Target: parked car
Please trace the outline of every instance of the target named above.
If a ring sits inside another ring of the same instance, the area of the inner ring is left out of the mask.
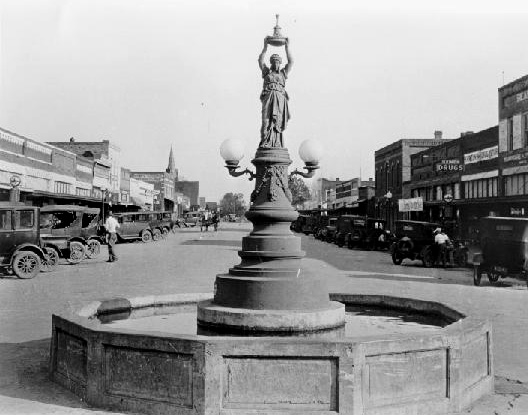
[[[415,221],[406,221],[402,220],[395,222],[395,228],[396,242],[392,243],[391,250],[392,261],[396,265],[400,265],[405,258],[413,260],[422,260],[424,266],[429,267],[433,266],[435,261],[434,242],[434,238],[433,233],[435,229],[441,227],[438,223]]]
[[[189,226],[193,227],[200,223],[201,219],[202,213],[198,211],[194,211],[190,212],[187,212],[183,214],[183,218],[184,222],[187,226]]]
[[[160,234],[163,238],[167,237],[175,225],[175,221],[173,219],[173,212],[169,211],[159,211],[157,212],[152,212],[152,219],[150,223],[150,227],[153,231],[154,240]]]
[[[301,214],[299,214],[296,220],[292,222],[292,223],[290,227],[294,232],[302,232],[304,227],[305,227],[307,221],[310,217],[309,215]]]
[[[116,231],[119,243],[120,242],[139,239],[146,243],[161,238],[161,230],[152,230],[150,224],[156,219],[154,212],[144,211],[139,212],[127,212],[114,214],[120,226]]]
[[[39,218],[40,220],[39,208],[30,206],[26,206],[20,203],[0,203],[0,266],[3,268],[13,272],[18,278],[25,279],[34,278],[41,271],[52,271],[57,265],[57,259],[52,252],[43,247],[40,237]]]
[[[332,243],[335,241],[336,231],[336,223],[338,218],[336,217],[330,217],[328,220],[328,225],[325,226],[322,232],[322,240],[323,240],[327,242]]]
[[[354,227],[351,235],[348,241],[348,248],[359,247],[366,250],[370,250],[385,249],[389,248],[391,236],[390,233],[385,231],[386,221],[382,219],[366,217],[368,218],[354,220]]]
[[[335,237],[334,242],[340,247],[344,246],[348,241],[353,230],[354,226],[354,219],[360,219],[361,217],[354,215],[342,215],[337,218],[336,224]]]
[[[104,240],[104,232],[101,227],[99,217],[99,209],[75,205],[49,205],[40,208],[40,233],[45,247],[52,248],[59,256],[64,258],[72,264],[76,264],[82,261],[85,257],[94,258],[100,253],[100,247]]]
[[[324,240],[324,236],[326,232],[326,226],[328,226],[329,220],[332,216],[324,215],[317,215],[319,216],[315,216],[316,220],[312,231],[313,235],[316,239],[323,240]]]
[[[495,283],[501,278],[508,276],[518,277],[526,280],[528,268],[528,218],[498,217],[486,217],[480,219],[480,245],[481,251],[476,254],[473,259],[474,273],[474,285],[480,285],[482,274],[486,274],[490,283]]]

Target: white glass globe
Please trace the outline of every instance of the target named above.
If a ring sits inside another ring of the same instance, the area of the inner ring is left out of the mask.
[[[306,163],[318,163],[322,156],[323,151],[322,146],[318,140],[312,139],[307,139],[302,142],[299,148],[299,155],[302,160]]]
[[[235,139],[227,139],[222,142],[220,149],[220,154],[224,160],[229,161],[240,161],[244,156],[244,145],[242,141]]]

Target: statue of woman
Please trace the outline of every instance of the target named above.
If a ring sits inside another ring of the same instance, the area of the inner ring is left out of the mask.
[[[291,69],[293,62],[289,49],[289,41],[287,37],[285,40],[285,49],[288,62],[281,70],[281,57],[274,53],[270,58],[270,68],[264,62],[264,56],[267,50],[268,42],[268,38],[265,38],[263,51],[261,53],[258,60],[264,82],[262,92],[260,96],[262,107],[261,139],[259,147],[284,147],[282,133],[286,128],[290,115],[288,105],[288,95],[285,89],[285,85],[288,74]]]

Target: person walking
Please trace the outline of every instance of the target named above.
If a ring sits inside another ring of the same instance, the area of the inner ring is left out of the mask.
[[[107,262],[114,262],[118,260],[115,250],[114,246],[117,241],[117,235],[116,231],[120,226],[118,222],[110,211],[104,225],[107,233],[107,238],[108,250],[109,258]]]
[[[446,266],[446,262],[448,262],[449,258],[449,254],[448,247],[450,243],[450,240],[446,233],[441,229],[437,228],[434,233],[435,233],[434,241],[437,248],[437,262],[441,262],[444,267]]]

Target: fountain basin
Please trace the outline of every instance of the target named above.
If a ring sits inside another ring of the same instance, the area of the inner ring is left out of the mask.
[[[488,322],[468,316],[439,303],[403,298],[373,295],[330,294],[330,299],[353,307],[376,307],[431,315],[451,322],[444,327],[425,331],[363,335],[254,337],[202,335],[155,328],[146,330],[104,323],[105,316],[130,315],[170,307],[190,306],[212,298],[211,294],[186,294],[111,300],[93,303],[76,312],[66,315],[53,315],[50,371],[53,379],[96,407],[153,414],[257,414],[262,415],[295,414],[446,414],[459,412],[480,397],[493,391],[493,378],[491,326]]]

